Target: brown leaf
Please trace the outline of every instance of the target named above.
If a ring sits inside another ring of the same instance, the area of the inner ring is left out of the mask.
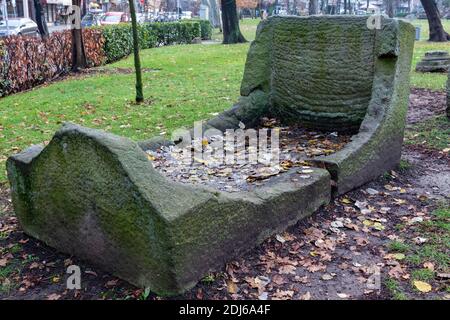
[[[228,293],[233,294],[237,293],[238,292],[238,288],[236,284],[232,281],[230,280],[228,280],[226,281]]]
[[[300,296],[300,300],[309,300],[311,299],[311,295],[309,291],[304,294]]]
[[[286,281],[283,276],[279,275],[281,274],[277,274],[272,277],[272,282],[278,285],[282,285],[282,284],[286,283]]]
[[[279,268],[279,273],[282,274],[292,274],[296,275],[295,274],[296,267],[292,265],[284,265]]]
[[[54,293],[52,294],[51,294],[47,296],[47,300],[58,300],[62,297],[60,296],[62,295]]]
[[[7,265],[8,261],[9,260],[5,258],[1,258],[3,259],[0,259],[0,267],[5,267]]]
[[[105,287],[110,288],[115,287],[117,285],[118,281],[118,279],[114,279],[109,281],[105,284]]]

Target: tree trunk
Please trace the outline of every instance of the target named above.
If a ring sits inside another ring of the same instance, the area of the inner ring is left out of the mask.
[[[389,17],[392,18],[394,17],[394,0],[386,0],[386,12]]]
[[[136,103],[140,103],[144,101],[143,90],[142,77],[142,73],[139,54],[139,40],[138,36],[137,23],[135,7],[134,0],[129,0],[129,6],[131,18],[132,26],[133,43],[134,55],[134,61],[136,77]]]
[[[221,3],[222,16],[223,32],[223,44],[243,43],[247,42],[240,30],[239,25],[238,14],[237,16],[236,0],[222,0]]]
[[[76,72],[80,70],[85,68],[87,64],[82,34],[81,25],[81,9],[80,11],[81,0],[72,0],[72,20],[68,22],[71,23],[72,45],[72,71]]]
[[[36,23],[40,34],[42,38],[48,37],[49,33],[44,13],[42,5],[40,1],[41,0],[34,0],[34,4],[36,19]]]
[[[425,11],[427,18],[429,26],[429,41],[440,42],[444,42],[450,40],[450,37],[448,33],[446,33],[442,25],[438,8],[434,0],[421,0],[421,3]]]
[[[310,0],[309,3],[308,12],[309,10],[309,15],[314,15],[318,14],[318,0]]]

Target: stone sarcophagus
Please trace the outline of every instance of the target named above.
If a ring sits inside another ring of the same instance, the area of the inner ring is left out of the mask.
[[[191,287],[207,272],[258,244],[272,234],[286,228],[330,201],[331,197],[361,185],[395,166],[399,162],[409,91],[409,75],[415,29],[406,22],[382,18],[380,29],[368,29],[366,17],[293,17],[274,17],[260,23],[255,40],[249,50],[238,104],[205,123],[203,127],[221,130],[255,126],[261,117],[272,116],[285,123],[326,130],[353,133],[351,141],[336,153],[309,159],[314,166],[308,172],[308,179],[298,179],[298,168],[292,168],[261,186],[237,193],[222,191],[209,187],[176,182],[166,178],[155,169],[146,152],[172,142],[153,139],[137,143],[116,135],[71,124],[63,125],[47,146],[34,146],[8,159],[7,166],[15,211],[25,232],[64,252],[72,254],[91,262],[137,286],[148,287],[159,294],[170,295],[178,294]]]

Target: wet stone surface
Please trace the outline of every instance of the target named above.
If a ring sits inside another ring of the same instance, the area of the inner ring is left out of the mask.
[[[334,132],[327,132],[311,131],[301,127],[288,127],[274,128],[272,132],[279,131],[279,161],[272,156],[272,152],[277,152],[277,148],[272,148],[270,133],[267,140],[269,145],[266,150],[256,147],[247,140],[245,146],[238,143],[233,147],[228,147],[223,137],[214,136],[209,139],[202,139],[193,140],[192,147],[184,149],[175,146],[165,147],[152,151],[148,149],[147,153],[155,169],[168,178],[182,183],[197,184],[205,185],[220,190],[230,192],[249,191],[264,184],[272,178],[281,174],[294,167],[298,167],[298,179],[309,179],[314,169],[308,161],[313,157],[328,155],[340,150],[350,141],[351,135]],[[249,161],[249,154],[254,154],[256,161]],[[233,162],[226,159],[231,153],[234,157]],[[223,155],[218,151],[223,146]],[[269,126],[273,125],[274,121],[269,121]],[[196,149],[203,152],[194,153]]]

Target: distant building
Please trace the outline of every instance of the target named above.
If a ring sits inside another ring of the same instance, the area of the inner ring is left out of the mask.
[[[71,0],[40,0],[43,7],[46,20],[49,23],[53,23],[57,22],[66,11],[67,7],[71,5]],[[35,12],[34,7],[33,0],[6,0],[7,4],[8,12],[8,17],[12,18],[17,17],[23,17],[30,18],[35,20]],[[3,18],[3,12],[2,14],[2,20]]]

